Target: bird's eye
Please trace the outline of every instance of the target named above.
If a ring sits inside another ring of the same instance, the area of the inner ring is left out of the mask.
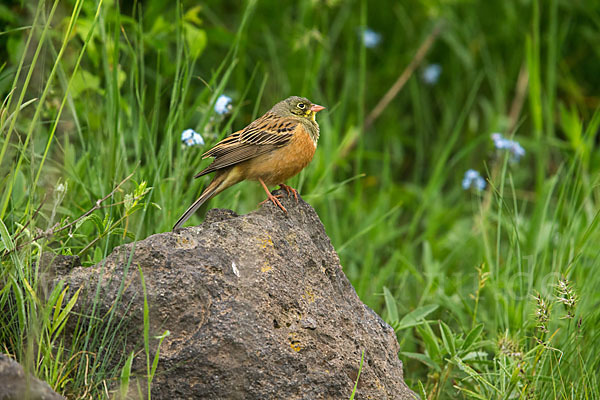
[[[305,107],[306,107],[304,103],[298,103],[297,107],[300,109],[305,109]]]

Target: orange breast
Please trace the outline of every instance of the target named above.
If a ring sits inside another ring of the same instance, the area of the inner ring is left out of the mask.
[[[313,141],[308,134],[303,130],[298,130],[289,144],[270,153],[259,156],[247,162],[246,179],[255,180],[261,179],[268,185],[274,185],[282,183],[297,174],[310,163],[314,155],[316,147]]]

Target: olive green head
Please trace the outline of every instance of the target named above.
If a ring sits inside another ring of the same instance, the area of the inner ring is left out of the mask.
[[[324,109],[325,107],[315,104],[308,100],[308,99],[296,96],[292,96],[276,104],[271,110],[273,113],[283,117],[302,117],[314,121],[316,113]]]

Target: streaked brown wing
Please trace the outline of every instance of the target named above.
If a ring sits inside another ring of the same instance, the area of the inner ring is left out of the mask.
[[[224,168],[243,162],[288,144],[292,138],[295,130],[299,123],[291,119],[281,118],[269,113],[268,113],[252,123],[242,130],[234,133],[218,143],[211,149],[203,154],[203,158],[214,157],[215,159],[210,165],[195,176],[196,178],[215,171]]]
[[[240,132],[239,138],[240,142],[258,145],[271,145],[269,144],[282,145],[287,144],[299,122],[293,119],[279,117],[271,113],[267,113],[262,117],[252,123]]]

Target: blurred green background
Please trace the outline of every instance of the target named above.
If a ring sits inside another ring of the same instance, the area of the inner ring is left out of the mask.
[[[596,151],[600,98],[600,4],[596,1],[471,1],[467,0],[377,1],[355,0],[243,1],[4,1],[0,6],[0,152],[2,260],[0,303],[3,309],[0,349],[32,364],[32,370],[59,391],[75,398],[86,397],[81,370],[52,374],[53,367],[78,363],[76,345],[67,346],[59,358],[60,336],[44,342],[43,310],[57,307],[30,296],[25,283],[35,287],[39,278],[35,265],[43,251],[80,256],[84,265],[96,264],[118,245],[168,230],[209,181],[192,177],[208,163],[200,155],[224,136],[246,125],[284,97],[302,95],[328,108],[317,116],[322,133],[313,163],[290,182],[317,211],[360,298],[396,329],[408,385],[425,398],[599,398],[599,240],[598,222],[600,154]],[[187,223],[199,224],[207,207],[231,208],[239,213],[251,212],[265,195],[259,185],[243,182],[213,199]],[[205,146],[188,146],[180,140],[185,129],[193,129],[203,137]],[[223,94],[231,98],[231,110],[223,115],[215,112],[215,101]],[[98,366],[96,382],[114,379],[121,371]],[[472,183],[463,179],[470,168],[481,174]],[[30,346],[42,346],[46,351],[27,357]],[[492,133],[503,134],[503,142],[492,141]],[[95,201],[110,194],[98,208]]]

